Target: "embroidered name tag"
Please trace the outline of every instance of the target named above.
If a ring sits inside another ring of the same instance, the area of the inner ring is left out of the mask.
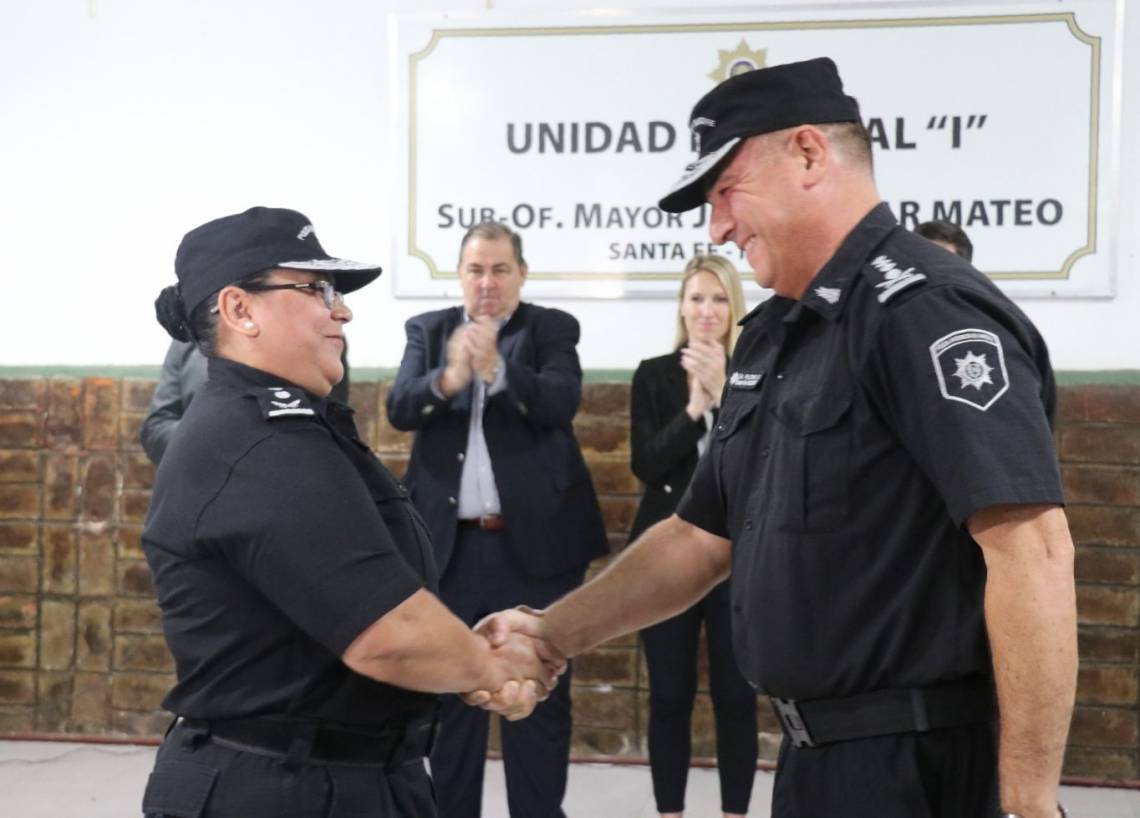
[[[730,374],[729,385],[730,389],[739,390],[754,390],[759,387],[764,377],[764,372],[752,373],[736,371]]]

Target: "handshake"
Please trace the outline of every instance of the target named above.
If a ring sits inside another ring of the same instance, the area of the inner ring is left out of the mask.
[[[513,722],[530,715],[539,702],[545,700],[558,683],[558,677],[567,669],[567,656],[552,642],[541,612],[525,606],[488,615],[474,627],[474,631],[485,638],[491,647],[491,678],[503,683],[493,690],[475,690],[461,695],[466,703],[496,713]]]

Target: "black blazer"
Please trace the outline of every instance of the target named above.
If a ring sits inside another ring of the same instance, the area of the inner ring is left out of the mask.
[[[703,417],[694,422],[685,411],[688,400],[687,376],[681,365],[680,350],[670,354],[642,361],[635,372],[631,392],[631,469],[646,487],[631,529],[631,541],[652,525],[672,515],[687,487],[698,461],[697,444],[708,430]]]
[[[498,335],[498,348],[505,365],[507,388],[488,399],[484,411],[484,432],[505,519],[507,543],[523,572],[538,578],[550,577],[578,568],[608,551],[605,529],[594,488],[571,425],[580,402],[582,373],[576,351],[580,325],[570,314],[522,302]],[[406,322],[407,346],[386,406],[392,426],[416,433],[406,477],[412,499],[428,523],[439,572],[444,571],[454,548],[459,484],[467,445],[473,385],[448,400],[438,398],[431,388],[445,362],[447,340],[463,319],[462,306],[417,315]]]

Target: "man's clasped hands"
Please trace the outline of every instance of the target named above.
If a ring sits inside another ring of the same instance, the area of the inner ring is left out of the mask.
[[[474,631],[487,639],[491,646],[493,659],[503,663],[510,678],[497,691],[477,690],[461,695],[467,704],[500,714],[504,718],[513,721],[528,717],[540,701],[545,700],[558,683],[558,678],[567,669],[567,657],[551,640],[541,612],[522,605],[515,609],[498,612],[485,618],[475,626]]]

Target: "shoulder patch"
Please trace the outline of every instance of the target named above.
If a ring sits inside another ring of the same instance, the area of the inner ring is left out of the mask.
[[[1009,380],[1000,337],[986,330],[969,328],[955,331],[935,340],[929,347],[934,369],[943,398],[967,404],[985,413],[1009,388]]]
[[[257,398],[264,417],[268,419],[291,416],[314,416],[315,412],[311,406],[307,395],[303,392],[291,387],[268,387],[258,389],[253,392]]]
[[[878,290],[877,299],[880,303],[886,303],[895,295],[902,290],[926,280],[926,275],[920,272],[916,272],[915,267],[911,266],[903,268],[893,259],[885,254],[879,254],[867,264],[864,270],[873,282],[873,286]]]

